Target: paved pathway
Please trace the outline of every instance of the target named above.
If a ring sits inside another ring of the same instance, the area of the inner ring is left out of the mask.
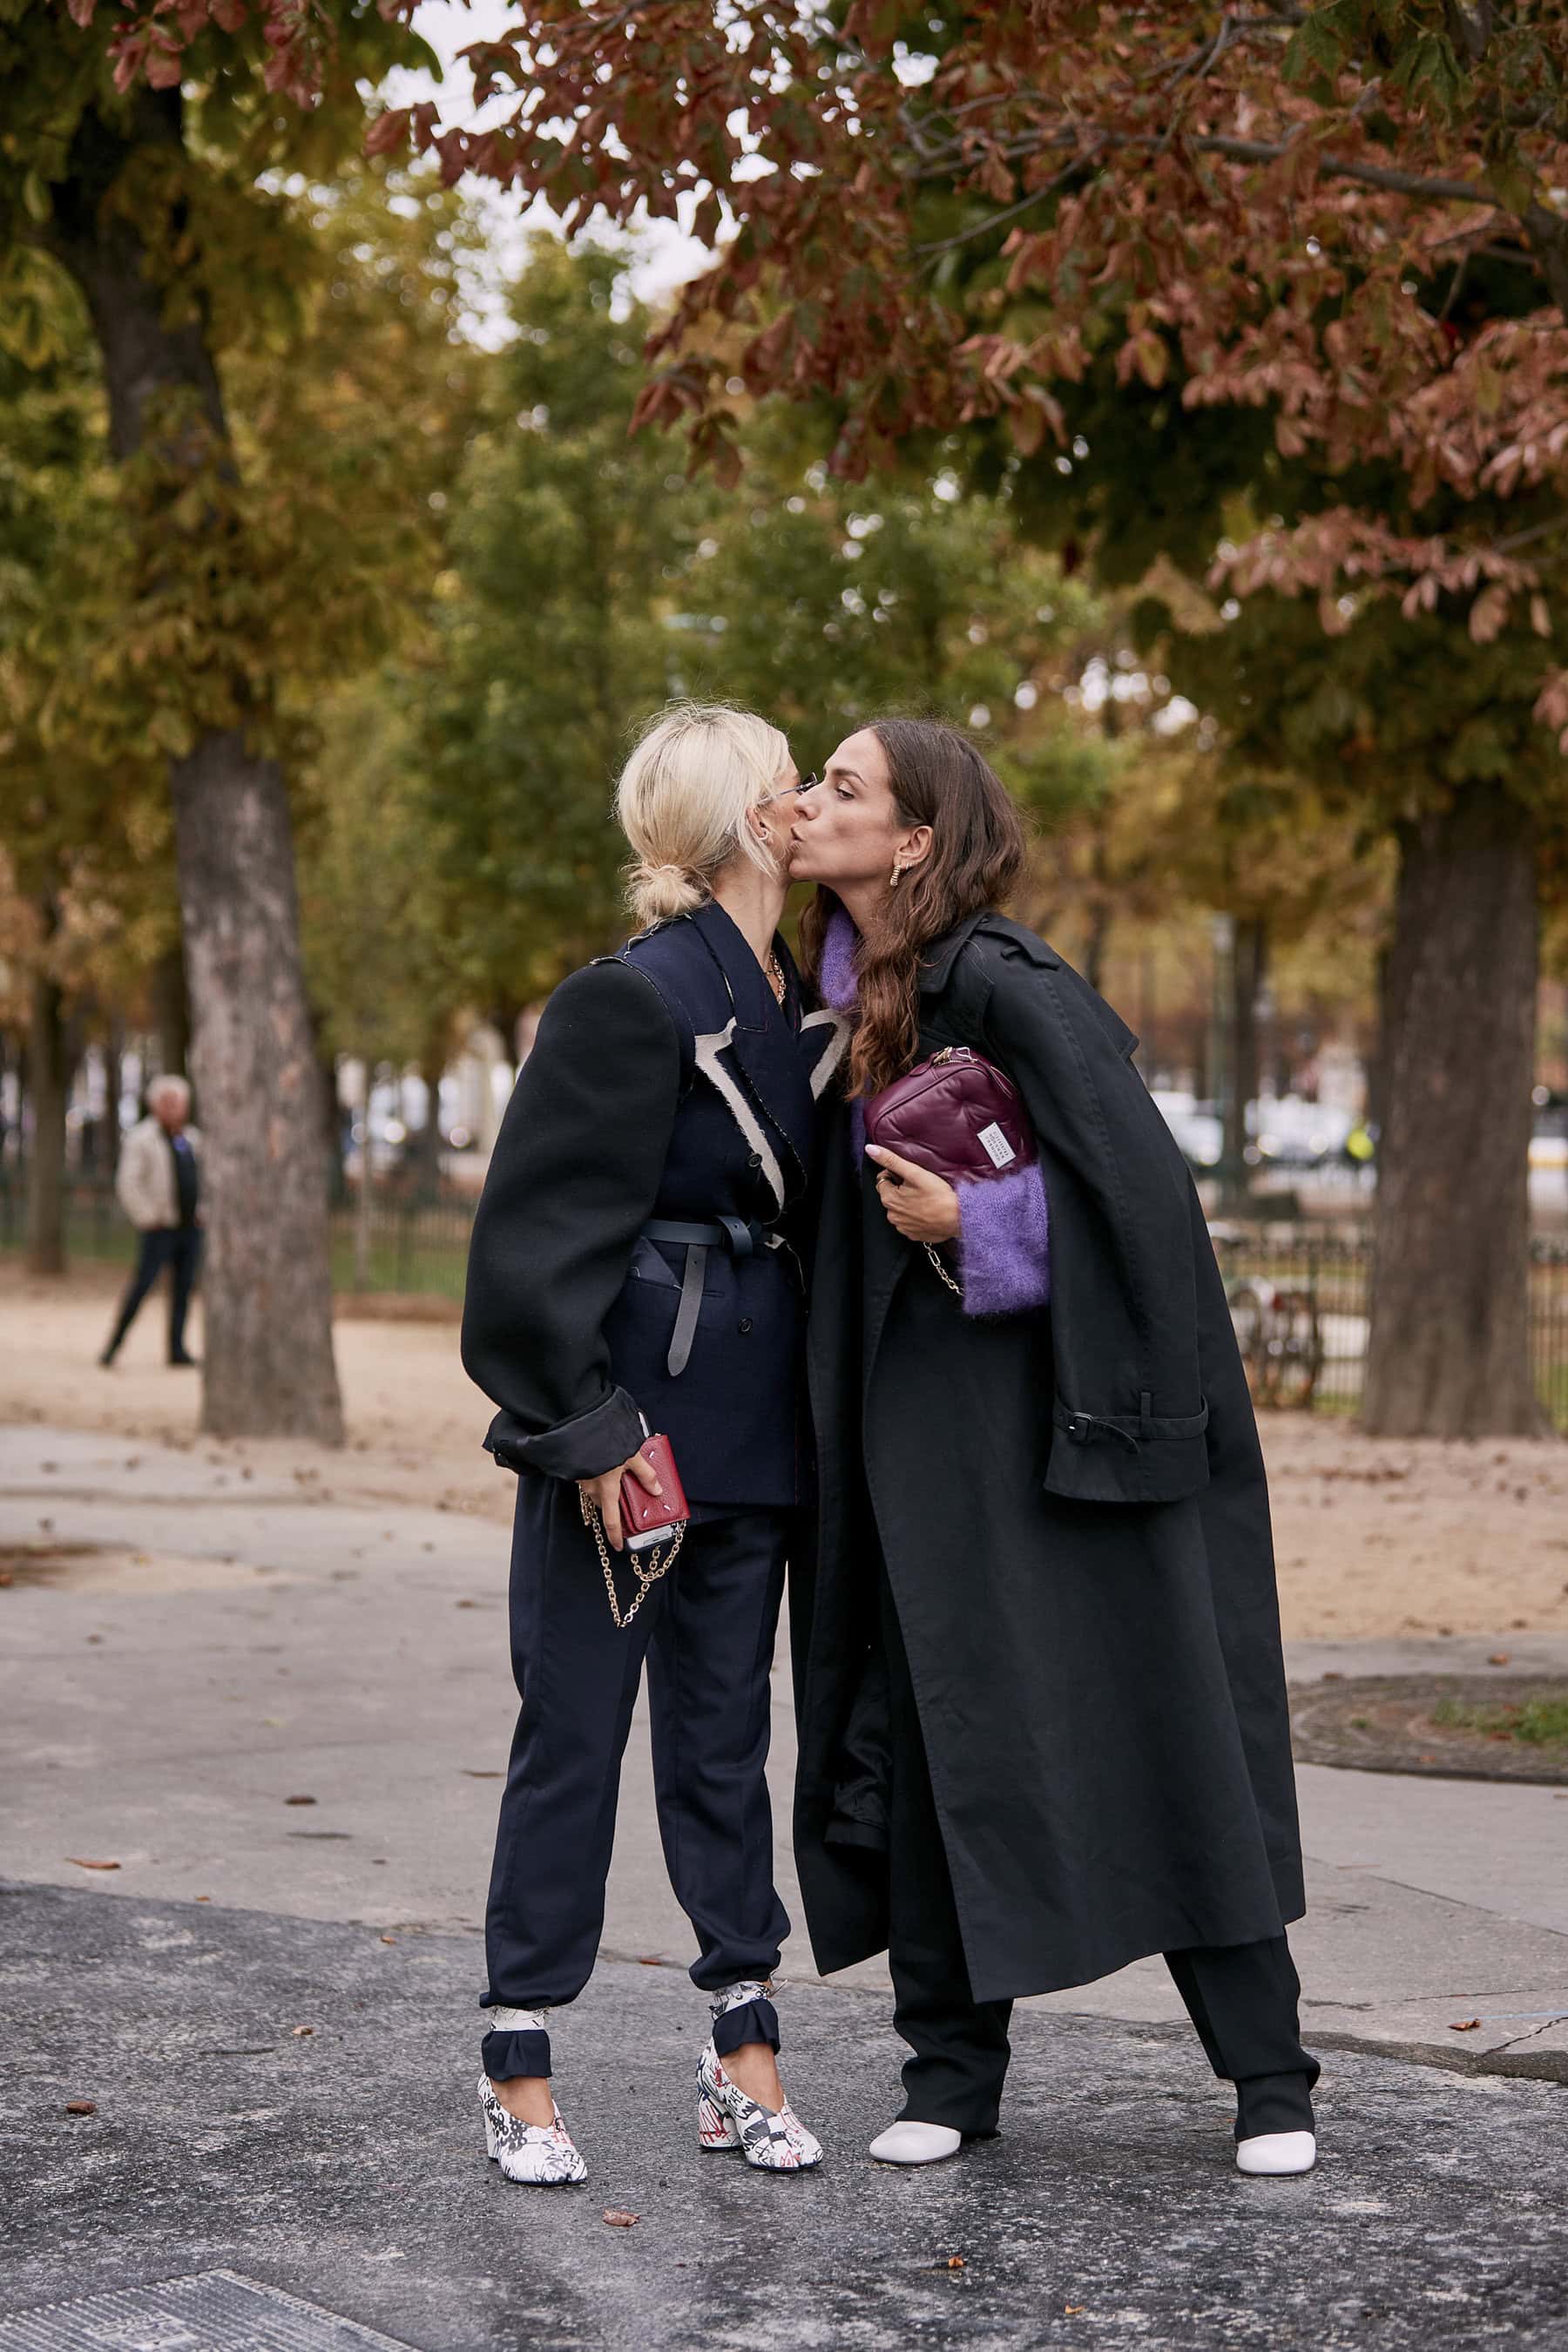
[[[700,2161],[686,2141],[684,2079],[705,2014],[683,1976],[690,1937],[662,1881],[641,1722],[629,1758],[601,1974],[559,2038],[574,2113],[597,2165],[593,2188],[557,2205],[508,2195],[477,2158],[467,2088],[481,1976],[477,1928],[513,1705],[505,1652],[505,1532],[457,1514],[313,1502],[309,1480],[241,1479],[219,1459],[36,1428],[0,1432],[0,1540],[99,1547],[2,1591],[5,2002],[21,2136],[15,2260],[0,2272],[0,2309],[225,2264],[371,2322],[427,2352],[452,2346],[1026,2344],[1466,2345],[1489,2337],[1568,2347],[1563,2084],[1568,2081],[1568,1792],[1305,1769],[1300,1780],[1313,1909],[1297,1932],[1308,2039],[1326,2053],[1323,2166],[1310,2184],[1242,2184],[1228,2165],[1226,2095],[1206,2073],[1159,1962],[1023,2007],[1005,2140],[913,2181],[868,2166],[862,2148],[893,2101],[897,2063],[879,1962],[820,1984],[797,1935],[784,2005],[794,2095],[835,2150],[822,2179],[782,2186]],[[1563,1666],[1566,1644],[1513,1635],[1486,1642],[1299,1648],[1294,1675],[1476,1665],[1502,1645],[1520,1667]],[[781,1672],[773,1765],[782,1801],[794,1759]],[[606,2230],[604,2204],[642,2210],[637,2231]],[[74,2096],[97,2099],[98,2116],[65,2119]]]

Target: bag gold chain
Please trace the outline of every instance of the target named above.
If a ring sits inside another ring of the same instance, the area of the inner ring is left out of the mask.
[[[599,1508],[579,1487],[579,1497],[584,1523],[593,1531],[599,1556],[612,1614],[617,1629],[623,1629],[634,1620],[650,1587],[664,1577],[680,1552],[687,1523],[682,1521],[676,1528],[671,1544],[657,1566],[645,1570],[635,1556],[627,1561],[640,1586],[636,1599],[623,1615],[616,1591],[613,1569]]]
[[[928,1243],[925,1246],[925,1253],[933,1269],[953,1295],[962,1298],[963,1295],[962,1286],[947,1268],[936,1245]]]

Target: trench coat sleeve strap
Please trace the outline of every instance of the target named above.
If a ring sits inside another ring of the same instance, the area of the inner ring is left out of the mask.
[[[1171,1501],[1195,1493],[1207,1484],[1206,1409],[1199,1364],[1190,1179],[1176,1146],[1128,1054],[1136,1041],[1106,1005],[1068,968],[1009,949],[995,959],[983,1021],[988,1049],[1016,1083],[1036,1131],[1051,1215],[1051,1288],[1056,1394],[1052,1402],[1046,1489],[1074,1500],[1132,1504]]]
[[[461,1360],[471,1379],[501,1408],[484,1442],[503,1466],[574,1478],[599,1475],[630,1457],[643,1437],[636,1401],[611,1379],[605,1320],[627,1276],[637,1234],[653,1212],[674,1125],[684,1070],[679,1035],[658,989],[634,967],[608,959],[568,977],[550,998],[501,1124],[473,1226],[461,1331]]]

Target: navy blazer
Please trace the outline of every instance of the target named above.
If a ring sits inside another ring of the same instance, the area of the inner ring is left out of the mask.
[[[734,1507],[793,1504],[805,1494],[800,1361],[804,1303],[794,1240],[813,1183],[820,1096],[847,1042],[842,1015],[804,1007],[799,979],[783,940],[774,940],[787,990],[781,1008],[742,933],[712,900],[573,974],[551,997],[501,1126],[474,1223],[462,1328],[462,1361],[500,1410],[484,1442],[503,1465],[574,1478],[597,1475],[629,1457],[641,1440],[641,1418],[668,1435],[689,1501]],[[756,1245],[742,1256],[710,1248],[690,1358],[678,1375],[668,1368],[686,1257],[683,1247],[647,1237],[650,1219],[708,1223],[728,1217],[750,1227]]]

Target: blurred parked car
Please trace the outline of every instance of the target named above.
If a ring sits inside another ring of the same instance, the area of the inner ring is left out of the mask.
[[[1531,1171],[1552,1171],[1568,1172],[1568,1097],[1554,1096],[1547,1087],[1538,1086],[1533,1091],[1534,1114],[1528,1161]]]
[[[1307,1169],[1320,1168],[1341,1155],[1355,1123],[1351,1112],[1291,1096],[1263,1099],[1248,1107],[1248,1125],[1258,1164]]]
[[[1219,1165],[1223,1150],[1223,1128],[1221,1120],[1209,1109],[1199,1105],[1196,1097],[1181,1090],[1152,1090],[1152,1097],[1171,1129],[1190,1166],[1200,1171],[1212,1171]]]

